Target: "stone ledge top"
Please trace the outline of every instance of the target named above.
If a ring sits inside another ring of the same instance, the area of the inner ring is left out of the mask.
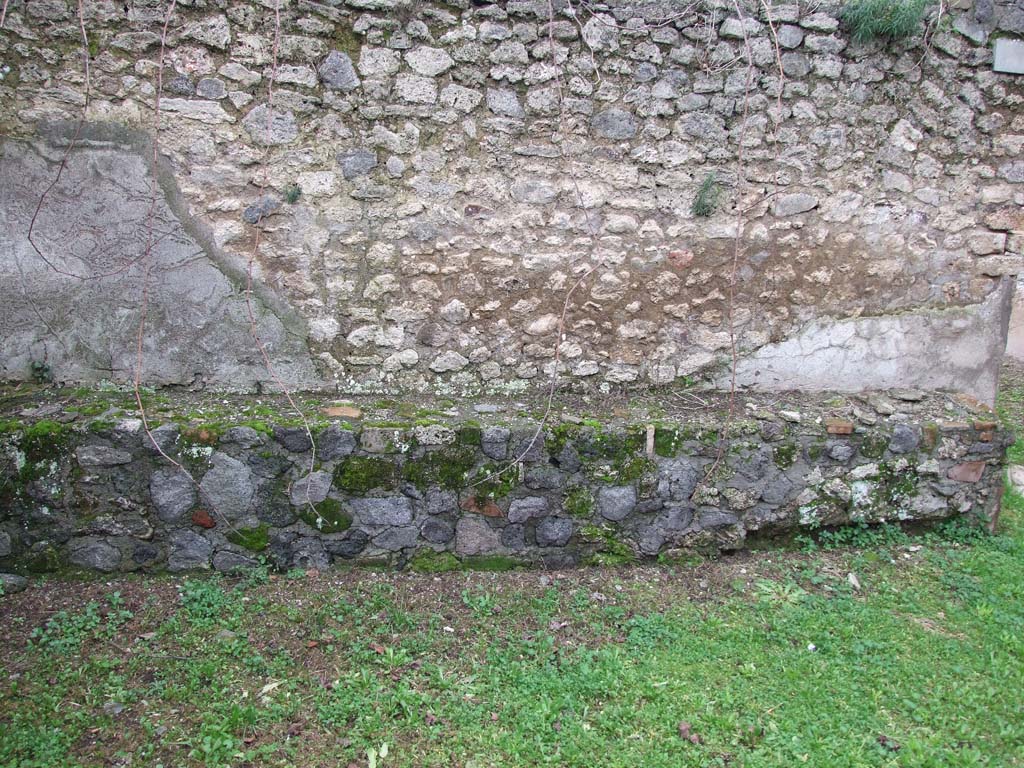
[[[785,422],[791,428],[840,436],[876,426],[906,422],[934,424],[940,431],[997,430],[1000,426],[992,409],[968,395],[912,390],[859,393],[736,393],[733,405],[733,422],[770,421]],[[351,428],[410,429],[432,425],[536,426],[547,410],[547,398],[533,393],[462,399],[416,397],[390,398],[382,394],[334,399],[320,393],[292,394],[310,426],[318,430],[335,422]],[[558,393],[552,402],[547,425],[572,424],[603,427],[681,424],[698,428],[719,426],[728,420],[729,393],[688,388],[652,388],[642,393],[594,395]],[[19,384],[0,386],[0,433],[43,420],[99,431],[105,428],[143,429],[133,391],[124,387],[63,389]],[[238,424],[265,428],[302,426],[302,420],[283,395],[249,395],[163,390],[142,392],[150,427],[171,423],[219,431]]]

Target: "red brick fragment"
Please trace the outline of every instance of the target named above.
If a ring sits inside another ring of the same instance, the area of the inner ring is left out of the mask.
[[[210,529],[215,527],[216,523],[210,514],[206,510],[198,509],[192,513],[192,523],[203,528]]]
[[[490,517],[502,517],[503,514],[499,506],[491,499],[469,496],[461,502],[460,506],[463,511],[471,512]]]
[[[854,427],[854,423],[848,420],[839,418],[825,418],[826,433],[834,435],[847,435],[852,434]]]
[[[983,461],[971,461],[961,463],[954,466],[948,470],[947,475],[950,479],[960,482],[969,483],[976,483],[981,479],[986,463]]]

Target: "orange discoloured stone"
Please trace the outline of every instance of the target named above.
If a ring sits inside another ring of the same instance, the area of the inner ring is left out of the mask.
[[[337,417],[357,419],[362,417],[362,411],[357,407],[346,405],[338,405],[336,406],[329,406],[322,409],[323,414],[332,417]]]

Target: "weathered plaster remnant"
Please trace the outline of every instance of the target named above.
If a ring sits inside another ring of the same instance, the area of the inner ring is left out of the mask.
[[[38,216],[33,238],[51,266],[35,253],[26,235],[39,197],[53,179],[61,158],[60,137],[67,138],[67,127],[56,129],[57,145],[7,140],[0,147],[0,224],[0,324],[6,329],[0,342],[0,376],[17,379],[33,361],[44,361],[60,380],[131,379],[136,366],[136,339],[140,321],[146,322],[142,362],[143,380],[153,384],[206,384],[229,389],[252,389],[259,381],[275,386],[253,342],[244,292],[244,265],[233,265],[188,218],[151,171],[131,135],[117,129],[86,137],[87,146],[72,153],[57,185],[48,193],[46,206]],[[258,333],[275,361],[278,376],[291,386],[308,386],[318,381],[300,333],[303,323],[264,290],[252,298]],[[147,250],[147,219],[154,194],[151,241]],[[146,317],[142,317],[143,289],[147,292]]]
[[[830,389],[848,392],[863,391],[865,378],[869,378],[874,388],[919,387],[965,392],[993,405],[998,382],[1000,362],[1009,320],[1013,286],[1009,278],[979,307],[967,309],[924,310],[899,314],[838,320],[816,319],[787,341],[764,346],[738,363],[736,374],[737,385],[748,388],[810,391]],[[725,387],[728,383],[724,377],[720,383]]]

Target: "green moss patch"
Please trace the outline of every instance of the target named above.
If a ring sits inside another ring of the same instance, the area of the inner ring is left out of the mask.
[[[567,444],[574,441],[580,433],[581,429],[580,425],[572,423],[564,423],[549,428],[545,434],[545,448],[549,454],[556,456],[562,451]]]
[[[51,420],[41,420],[23,428],[20,441],[20,446],[29,461],[40,461],[57,457],[67,448],[71,434],[73,430],[70,426]]]
[[[917,473],[911,466],[899,471],[889,463],[882,462],[879,466],[879,474],[878,485],[872,496],[872,501],[890,511],[897,509],[904,503],[919,494]]]
[[[439,552],[429,549],[421,549],[408,561],[408,569],[418,573],[440,573],[458,570],[461,562],[451,552]]]
[[[328,498],[310,508],[308,505],[300,508],[299,517],[310,526],[325,534],[339,533],[349,529],[352,524],[352,516],[346,511],[338,500],[332,498]]]
[[[684,438],[680,430],[674,428],[658,427],[655,432],[654,441],[654,450],[656,455],[666,458],[672,458],[678,455],[681,449]]]
[[[480,446],[482,442],[482,430],[480,426],[474,425],[466,425],[459,429],[457,435],[457,444],[465,446]]]
[[[471,483],[475,491],[475,495],[478,500],[488,500],[495,501],[505,497],[518,485],[518,475],[517,466],[510,467],[506,464],[488,463],[478,469]]]
[[[889,442],[888,438],[882,435],[866,435],[860,446],[860,451],[863,456],[872,459],[877,459],[883,456],[887,448]]]
[[[792,467],[796,460],[798,448],[795,442],[785,442],[774,447],[773,452],[773,458],[774,462],[779,468],[784,470]]]
[[[267,524],[261,524],[255,527],[235,529],[227,534],[228,541],[251,551],[256,552],[265,550],[269,544],[269,530]]]
[[[500,555],[479,555],[464,557],[461,561],[461,566],[463,570],[478,571],[507,571],[519,568],[524,567],[524,563],[512,557]]]
[[[395,485],[397,478],[397,467],[392,461],[375,457],[355,456],[349,456],[339,464],[334,473],[334,484],[340,489],[355,493],[362,493],[379,488],[389,488]]]
[[[645,455],[634,455],[624,454],[609,463],[605,462],[595,463],[588,468],[588,472],[592,478],[598,481],[615,484],[623,484],[641,480],[657,471],[657,464]]]
[[[463,446],[454,446],[425,453],[421,458],[408,460],[402,469],[402,477],[421,490],[436,485],[455,491],[466,486],[471,472],[476,463],[477,453],[471,448]]]
[[[581,486],[569,488],[563,500],[563,509],[566,513],[575,518],[588,518],[592,515],[594,508],[594,497],[589,489]]]
[[[580,529],[580,538],[585,542],[591,545],[592,551],[583,561],[585,565],[621,565],[634,562],[636,557],[631,548],[624,542],[617,538],[617,530],[609,525],[588,525]]]

